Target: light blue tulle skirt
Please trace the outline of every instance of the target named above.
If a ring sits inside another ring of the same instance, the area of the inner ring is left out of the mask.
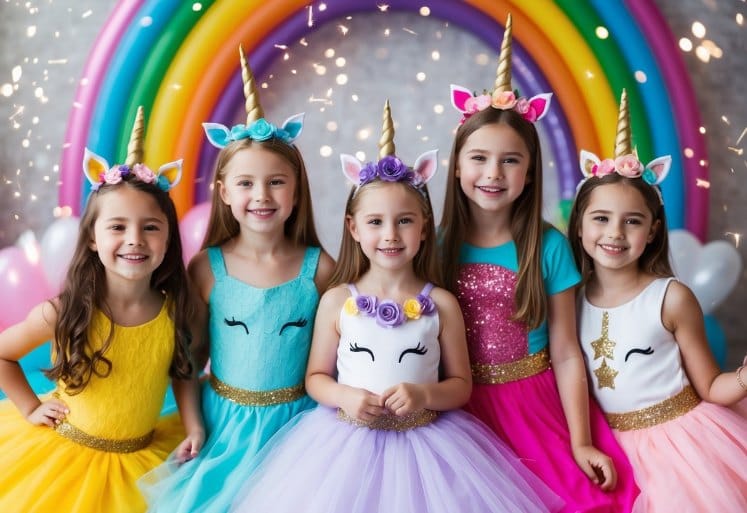
[[[227,510],[257,462],[255,457],[269,439],[295,415],[314,406],[315,402],[308,395],[292,402],[269,406],[241,406],[217,394],[209,384],[205,382],[202,393],[202,405],[207,437],[206,442],[197,458],[179,465],[172,456],[163,464],[141,478],[138,484],[149,506],[148,511],[170,513],[223,513]]]

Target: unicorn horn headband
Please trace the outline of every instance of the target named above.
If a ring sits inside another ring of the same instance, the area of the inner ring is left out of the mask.
[[[479,95],[475,94],[469,89],[455,84],[451,85],[451,103],[462,115],[461,124],[473,114],[490,107],[502,110],[513,110],[520,114],[524,120],[532,123],[540,120],[547,114],[551,101],[552,93],[542,93],[530,98],[519,97],[518,93],[511,88],[512,25],[512,18],[510,13],[507,20],[500,50],[494,88],[490,93],[486,91]]]
[[[180,182],[182,171],[182,159],[163,164],[155,173],[143,163],[144,155],[144,115],[143,106],[138,106],[127,148],[127,155],[124,164],[116,164],[110,167],[107,160],[86,148],[84,152],[83,167],[84,174],[91,184],[91,191],[98,191],[104,184],[115,185],[123,181],[129,181],[135,179],[143,182],[157,185],[162,191],[168,191]]]
[[[232,142],[247,139],[260,142],[275,139],[279,140],[291,146],[302,132],[304,113],[300,113],[290,117],[279,127],[268,122],[264,117],[264,112],[259,101],[259,96],[254,76],[244,54],[243,49],[240,44],[239,50],[242,73],[243,88],[245,99],[245,109],[247,113],[246,125],[238,124],[230,128],[218,123],[211,123],[207,122],[202,124],[207,137],[210,143],[217,148],[223,148]]]
[[[394,133],[395,133],[390,104],[388,100],[384,104],[382,134],[378,142],[379,154],[379,162],[370,162],[364,165],[354,155],[340,154],[343,174],[356,187],[354,195],[363,186],[376,180],[387,182],[404,182],[414,187],[421,192],[426,183],[432,179],[437,168],[437,150],[428,151],[419,156],[411,169],[395,155]]]
[[[602,160],[594,154],[585,150],[580,150],[580,166],[583,177],[577,189],[590,178],[596,177],[600,178],[615,173],[628,178],[640,178],[651,186],[659,185],[666,177],[670,169],[672,158],[668,155],[656,158],[644,166],[638,159],[636,152],[632,145],[632,133],[626,92],[624,88],[621,95],[615,142],[615,158]],[[655,189],[663,205],[663,198],[658,188]]]

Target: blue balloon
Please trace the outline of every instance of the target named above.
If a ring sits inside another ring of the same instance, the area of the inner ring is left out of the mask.
[[[723,370],[726,365],[726,352],[727,354],[726,337],[720,325],[715,317],[711,315],[705,315],[704,318],[706,335],[709,346],[720,368]]]

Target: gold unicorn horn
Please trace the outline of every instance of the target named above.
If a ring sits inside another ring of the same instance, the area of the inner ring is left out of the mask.
[[[144,111],[142,106],[138,106],[127,149],[127,155],[125,161],[125,165],[132,166],[139,163],[142,164],[144,155]]]
[[[616,136],[615,139],[615,150],[614,154],[616,158],[625,155],[632,154],[632,133],[630,123],[630,116],[628,106],[626,89],[623,89],[622,92],[620,102]]]
[[[512,50],[511,46],[512,42],[512,18],[509,12],[507,19],[503,38],[500,50],[498,65],[496,75],[495,87],[494,92],[511,91],[511,64]]]
[[[243,90],[245,98],[245,107],[247,114],[247,126],[257,120],[264,117],[264,113],[259,100],[259,95],[256,86],[255,79],[247,62],[242,46],[240,44],[239,48],[242,73],[242,78],[244,86]]]
[[[383,118],[382,135],[378,142],[379,154],[379,159],[395,154],[394,135],[395,134],[393,121],[391,116],[391,112],[389,100],[387,99],[385,103],[383,115],[382,120]]]

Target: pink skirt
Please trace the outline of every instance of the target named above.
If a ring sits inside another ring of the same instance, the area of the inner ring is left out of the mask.
[[[634,480],[632,469],[595,401],[591,400],[589,412],[593,442],[596,447],[613,459],[618,476],[617,486],[612,492],[605,492],[592,482],[576,464],[571,451],[569,432],[552,368],[533,376],[504,384],[475,384],[470,401],[465,408],[489,425],[516,453],[524,463],[566,502],[565,513],[626,513],[631,511],[639,492]]]
[[[736,513],[747,512],[747,421],[728,408],[701,401],[697,407],[676,419],[645,429],[613,432],[628,455],[642,492],[634,510],[637,513],[701,513],[705,512]]]

